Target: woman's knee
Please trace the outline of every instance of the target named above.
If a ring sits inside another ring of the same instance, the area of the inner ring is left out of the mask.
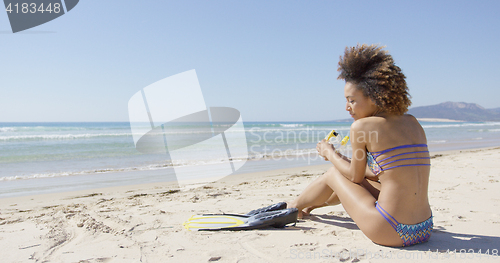
[[[330,167],[324,175],[325,176],[329,177],[330,176],[335,176],[339,174],[340,174],[340,173],[336,167],[335,166],[331,166],[333,167]]]
[[[344,178],[344,177],[336,167],[332,166],[332,167],[328,169],[328,171],[324,174],[330,183],[332,183],[339,179],[340,178]]]
[[[331,173],[338,172],[338,170],[335,166],[331,166],[327,171],[327,173]]]
[[[323,180],[326,183],[332,180],[332,178],[336,176],[339,172],[338,169],[333,166],[332,166],[320,177],[322,181]]]

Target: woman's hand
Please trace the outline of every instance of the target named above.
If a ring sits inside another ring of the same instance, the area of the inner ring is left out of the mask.
[[[335,150],[334,146],[330,144],[324,139],[322,141],[318,142],[316,149],[317,149],[319,155],[323,157],[325,160],[329,160],[330,157],[334,154],[334,150]]]

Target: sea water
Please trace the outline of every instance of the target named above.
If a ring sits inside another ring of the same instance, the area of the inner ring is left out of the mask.
[[[193,174],[193,178],[213,176],[221,162],[220,158],[209,154],[193,153],[195,157],[188,160],[170,160],[168,154],[142,154],[135,147],[129,122],[75,123],[67,123],[0,123],[0,197],[16,196],[132,184],[177,180],[173,167],[203,167],[204,173]],[[349,134],[351,122],[245,122],[241,128],[245,133],[248,144],[237,152],[248,152],[247,156],[230,156],[234,162],[247,162],[235,174],[326,163],[316,153],[315,147],[317,142],[322,139],[334,128],[342,137]],[[500,146],[500,122],[422,122],[427,138],[430,152],[496,146]],[[185,129],[178,129],[180,138]]]

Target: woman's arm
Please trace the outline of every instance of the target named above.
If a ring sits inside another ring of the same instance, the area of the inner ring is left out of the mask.
[[[317,149],[319,153],[320,156],[322,156],[329,161],[344,175],[349,173],[351,161],[346,157],[339,153],[335,151],[334,146],[328,143],[327,143],[325,139],[324,139],[317,144]]]
[[[318,144],[317,148],[321,156],[323,156],[329,160],[346,178],[355,183],[361,183],[367,174],[366,157],[366,136],[364,120],[357,120],[351,126],[351,130],[350,135],[353,154],[352,158],[350,162],[343,158],[343,156],[339,153],[335,152],[333,146],[329,144],[324,140],[319,143]]]

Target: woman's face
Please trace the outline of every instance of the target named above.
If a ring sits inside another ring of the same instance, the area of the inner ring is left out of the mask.
[[[362,91],[358,90],[357,86],[354,84],[347,81],[344,90],[344,94],[346,98],[346,109],[355,120],[367,117],[372,116],[377,112],[378,108],[373,100],[363,95]]]

